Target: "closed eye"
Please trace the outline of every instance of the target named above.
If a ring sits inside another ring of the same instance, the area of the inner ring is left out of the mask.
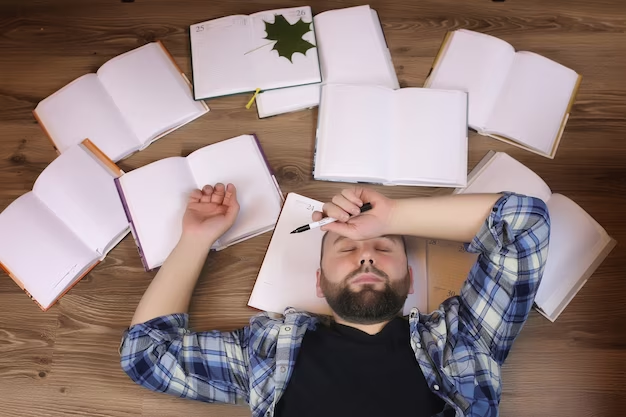
[[[382,252],[386,252],[384,253],[391,252],[391,249],[385,248],[376,248],[377,251]]]
[[[339,251],[341,252],[350,252],[355,250],[355,247],[346,247],[348,248],[344,248]]]

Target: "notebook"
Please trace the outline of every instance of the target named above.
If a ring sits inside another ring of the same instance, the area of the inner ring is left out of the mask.
[[[9,205],[0,215],[0,235],[6,238],[0,240],[0,265],[19,286],[45,311],[106,256],[109,251],[128,233],[129,226],[113,180],[121,171],[88,140],[69,148],[45,168],[36,181],[31,192],[24,194]]]
[[[116,182],[145,270],[151,270],[162,264],[180,239],[182,228],[182,219],[190,192],[208,184],[213,185],[219,182],[232,183],[236,186],[240,211],[235,223],[214,245],[212,249],[219,250],[273,229],[279,214],[282,201],[282,194],[265,158],[255,135],[243,135],[200,148],[186,157],[174,157],[166,158],[124,174]]]
[[[516,52],[510,44],[495,37],[463,29],[447,33],[424,87],[444,89],[457,89],[469,92],[469,125],[483,135],[490,136],[549,158],[554,157],[582,78],[574,71],[558,63],[534,53],[524,51]]]
[[[196,99],[210,98],[252,91],[257,89],[266,90],[321,82],[312,13],[309,6],[298,7],[259,12],[248,16],[238,15],[225,17],[191,25],[190,30],[194,93]]]
[[[466,92],[413,88],[393,89],[377,86],[364,86],[329,84],[323,86],[318,121],[316,151],[314,159],[314,177],[319,180],[379,183],[387,185],[403,185],[453,187],[465,185],[467,173],[467,96]]]
[[[399,88],[398,81],[377,13],[367,5],[323,12],[314,17],[320,64],[323,83],[333,83],[377,85],[394,89]],[[256,99],[257,110],[260,118],[301,110],[317,106],[320,99],[320,84],[309,85],[275,90],[260,93]]]
[[[468,186],[464,189],[455,190],[456,193],[488,193],[505,191],[511,191],[540,198],[546,202],[550,213],[551,223],[550,246],[543,276],[535,301],[536,309],[551,321],[555,321],[569,303],[614,247],[616,243],[594,219],[573,201],[561,194],[553,193],[545,182],[532,171],[505,153],[490,151],[468,176]],[[470,270],[468,263],[463,264],[462,256],[469,256],[457,250],[450,250],[446,258],[448,266],[457,265],[455,276],[464,278]],[[462,282],[458,281],[451,289],[460,289]]]
[[[204,103],[194,101],[191,93],[190,84],[161,42],[153,42],[113,58],[100,67],[97,73],[80,77],[39,103],[34,111],[34,116],[59,152],[64,152],[87,137],[111,159],[117,161],[147,146],[154,141],[206,113],[209,109]]]
[[[285,201],[249,300],[248,305],[259,310],[282,314],[287,306],[317,314],[331,315],[330,308],[324,298],[316,297],[316,272],[320,264],[320,252],[323,232],[318,228],[300,234],[289,234],[295,228],[311,222],[312,211],[321,211],[323,203],[295,193],[289,193]],[[407,242],[408,261],[413,270],[414,292],[408,296],[403,308],[403,314],[408,315],[412,307],[416,307],[422,310],[426,310],[426,260],[426,247],[423,239],[409,238]]]

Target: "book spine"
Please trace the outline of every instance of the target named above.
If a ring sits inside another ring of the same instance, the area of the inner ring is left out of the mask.
[[[438,52],[428,73],[425,81],[423,87],[427,89],[430,85],[430,78],[434,70],[439,63],[448,44],[453,33],[452,31],[448,31],[444,37],[444,38]]]
[[[554,143],[549,156],[552,160],[554,158],[559,145],[567,123],[569,119],[572,108],[579,90],[580,85],[582,81],[582,75],[579,74],[573,91],[569,102]]]
[[[90,267],[81,275],[67,288],[52,302],[48,308],[44,308],[40,306],[44,312],[45,311],[46,311],[55,304],[68,292],[73,288],[88,274],[98,265],[99,265],[101,261],[97,261]]]
[[[32,111],[33,115],[37,122],[37,123],[43,131],[44,133],[51,143],[55,151],[60,155],[61,152],[59,150],[57,146],[49,132],[38,115],[36,109]]]
[[[103,152],[94,144],[89,139],[85,139],[80,144],[87,150],[108,169],[109,169],[115,178],[119,178],[124,172]]]
[[[150,268],[147,262],[142,246],[140,242],[139,237],[134,224],[131,213],[120,182],[118,178],[115,178],[114,181],[124,210],[128,221],[130,225],[131,233],[134,239],[136,245],[138,249],[139,255],[143,266],[146,271],[150,271]]]
[[[4,264],[0,263],[0,269],[4,270],[5,272],[18,286],[42,311],[46,311],[47,309],[42,306],[32,295],[25,287],[21,280],[18,279]]]
[[[254,139],[263,159],[273,181],[279,195],[281,199],[281,204],[285,198],[276,178],[276,176],[262,147],[257,135],[253,133],[251,135]]]

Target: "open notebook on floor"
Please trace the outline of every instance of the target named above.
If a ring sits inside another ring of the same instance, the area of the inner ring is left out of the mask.
[[[242,15],[229,16],[196,24],[190,26],[190,32],[194,93],[196,99],[210,98],[252,91],[257,89],[266,90],[321,82],[312,13],[309,6],[293,8],[281,9],[260,12],[248,16]]]
[[[483,135],[490,136],[549,158],[554,158],[582,77],[574,71],[554,61],[531,52],[521,51],[516,53],[511,44],[492,36],[463,29],[447,33],[424,87],[461,90],[469,92],[469,125]]]
[[[215,244],[213,249],[219,250],[273,229],[279,214],[282,201],[282,195],[255,135],[243,135],[200,148],[186,157],[172,157],[163,159],[125,174],[115,180],[145,268],[151,270],[161,265],[178,242],[182,229],[182,220],[190,192],[207,184],[230,183],[236,185],[240,211],[235,223]]]
[[[548,257],[540,286],[535,301],[537,310],[551,321],[555,321],[569,303],[610,252],[616,243],[594,219],[572,200],[560,194],[554,194],[541,178],[522,164],[505,153],[490,151],[468,176],[468,186],[464,189],[457,189],[455,193],[488,193],[506,191],[511,191],[540,198],[546,202],[550,213],[551,229]],[[449,272],[449,276],[466,276],[470,266],[462,259],[469,255],[453,248],[446,254],[440,253],[439,258],[447,260],[439,264],[447,264],[449,269],[457,268],[455,272]],[[449,279],[445,285],[453,285],[451,289],[460,288],[460,281],[455,284]],[[438,248],[439,252],[445,252],[446,248]]]
[[[398,81],[377,13],[367,5],[322,12],[313,18],[315,26],[323,83],[331,83],[377,85],[394,89],[399,88]],[[310,85],[280,89],[260,93],[256,99],[257,110],[260,118],[306,109],[319,105],[321,84]]]
[[[97,73],[80,77],[39,103],[34,111],[34,115],[59,152],[64,152],[87,137],[111,159],[117,161],[143,148],[168,133],[206,113],[209,109],[204,103],[194,101],[191,93],[190,84],[161,42],[153,42],[113,58],[100,67]]]
[[[314,177],[319,180],[380,183],[387,185],[407,185],[453,187],[465,185],[467,174],[467,96],[466,92],[415,88],[406,88],[397,90],[376,86],[364,86],[327,84],[322,87],[322,97],[319,111],[314,168]]]
[[[290,192],[285,201],[252,292],[248,305],[259,310],[282,314],[287,306],[318,314],[330,314],[330,309],[324,298],[317,298],[316,293],[316,273],[320,263],[320,252],[323,233],[319,228],[297,234],[289,234],[295,228],[311,222],[312,211],[320,211],[324,203]],[[403,309],[403,314],[407,315],[414,306],[422,311],[426,311],[426,253],[425,242],[421,239],[410,238],[406,240],[409,263],[413,270],[414,294],[409,295]]]
[[[9,205],[0,215],[0,265],[12,278],[43,310],[47,309],[88,272],[128,233],[129,226],[113,180],[120,173],[119,169],[89,142],[70,147],[45,168],[36,181],[31,192],[24,194]]]

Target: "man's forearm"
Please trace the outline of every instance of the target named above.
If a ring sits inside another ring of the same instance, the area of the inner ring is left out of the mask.
[[[144,294],[134,314],[131,325],[145,322],[157,317],[175,313],[187,313],[191,297],[197,281],[211,246],[183,236],[162,266]]]
[[[391,216],[388,232],[390,234],[415,236],[464,242],[469,242],[477,234],[492,208],[501,195],[497,194],[466,194],[435,197],[400,199],[395,201]]]

